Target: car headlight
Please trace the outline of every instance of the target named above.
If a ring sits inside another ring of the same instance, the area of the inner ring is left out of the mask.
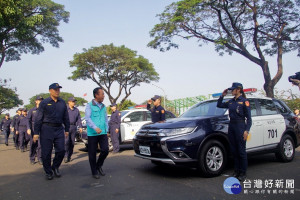
[[[161,129],[160,133],[159,131],[159,136],[171,136],[185,134],[190,133],[194,131],[196,127],[186,127],[184,128],[168,129]]]

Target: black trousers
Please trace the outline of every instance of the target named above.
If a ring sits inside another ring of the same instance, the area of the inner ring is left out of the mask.
[[[53,127],[46,125],[43,124],[42,126],[40,138],[41,145],[41,149],[43,165],[44,170],[46,174],[53,174],[52,171],[53,168],[59,168],[63,160],[65,152],[65,139],[64,128],[63,126],[59,127]],[[53,147],[54,145],[55,151],[55,156],[53,160],[53,164],[51,166],[51,158]]]
[[[75,138],[77,131],[77,127],[73,125],[71,125],[70,128],[68,137],[65,138],[65,158],[71,159],[71,157],[73,153],[75,142]]]
[[[103,135],[92,136],[88,136],[88,149],[89,161],[91,169],[92,175],[94,175],[98,174],[97,168],[103,167],[102,166],[109,152],[108,141],[107,133]],[[98,159],[96,162],[96,156],[98,145],[100,145],[100,154]]]

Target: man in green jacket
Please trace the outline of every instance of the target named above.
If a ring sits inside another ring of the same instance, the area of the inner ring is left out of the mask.
[[[94,99],[91,102],[87,104],[85,112],[85,117],[87,125],[88,149],[89,161],[93,177],[96,179],[100,178],[99,174],[103,176],[105,175],[102,169],[103,164],[109,152],[107,132],[108,132],[108,121],[106,108],[104,104],[102,103],[104,99],[104,90],[100,87],[98,87],[93,90]],[[100,154],[98,159],[96,162],[96,153],[99,144],[100,148]]]

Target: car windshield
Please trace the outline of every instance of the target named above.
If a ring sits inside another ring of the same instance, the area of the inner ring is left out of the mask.
[[[121,111],[121,118],[129,112],[130,111]]]
[[[217,101],[208,101],[204,102],[201,102],[193,106],[179,117],[186,118],[196,117],[203,116],[215,116],[224,115],[227,109],[225,108],[217,108]]]

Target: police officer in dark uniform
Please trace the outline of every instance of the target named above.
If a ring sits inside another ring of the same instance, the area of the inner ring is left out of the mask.
[[[22,109],[22,114],[18,119],[16,123],[16,134],[19,135],[19,143],[21,152],[23,152],[27,151],[27,146],[30,140],[31,135],[31,131],[29,123],[29,119],[27,117],[27,109],[25,108]]]
[[[46,174],[46,179],[51,180],[53,179],[53,172],[56,177],[60,177],[61,175],[59,171],[59,168],[64,158],[65,150],[65,139],[68,135],[70,124],[67,107],[65,101],[59,97],[61,87],[58,83],[54,83],[49,86],[50,97],[45,99],[40,103],[36,116],[34,127],[34,133],[33,142],[36,142],[40,136],[42,155],[43,167]],[[53,160],[53,164],[51,166],[51,158],[53,146],[54,145],[55,151],[55,156]]]
[[[19,117],[21,116],[22,112],[22,108],[20,108],[17,110],[17,114],[13,117],[12,124],[12,130],[14,134],[13,137],[14,145],[16,148],[16,150],[19,150],[19,136],[20,135],[16,134],[16,122],[17,122]]]
[[[75,107],[75,102],[77,101],[74,97],[70,97],[68,100],[68,113],[70,122],[70,126],[69,135],[70,136],[66,137],[65,144],[65,163],[70,162],[71,160],[71,156],[72,156],[75,143],[75,138],[77,131],[77,126],[79,126],[79,132],[82,133],[82,125],[81,118],[79,110]]]
[[[111,105],[110,105],[112,112],[109,123],[109,131],[112,142],[113,148],[113,153],[118,153],[120,149],[119,146],[119,136],[120,130],[121,118],[121,114],[117,109],[117,104],[115,103]]]
[[[38,163],[42,165],[41,151],[40,138],[39,138],[37,142],[33,142],[34,128],[35,116],[36,118],[37,110],[38,108],[40,103],[43,99],[43,97],[41,96],[37,96],[35,101],[36,105],[35,107],[30,110],[29,109],[28,115],[29,123],[31,131],[32,138],[31,136],[30,141],[30,146],[31,144],[30,151],[30,160],[31,164],[35,164],[35,157],[39,158],[38,159]]]
[[[158,122],[161,123],[165,121],[165,109],[160,105],[161,103],[161,97],[157,95],[154,96],[154,97],[149,100],[148,99],[147,109],[151,112],[152,122],[154,123]],[[151,104],[153,102],[154,105],[151,109]]]
[[[5,145],[8,146],[8,140],[10,133],[10,127],[12,120],[11,121],[10,116],[8,113],[4,116],[6,117],[1,121],[0,127],[1,131],[2,129],[5,135]]]
[[[250,105],[243,91],[243,85],[240,83],[234,82],[231,88],[224,90],[222,94],[218,100],[217,107],[222,108],[229,108],[229,114],[230,120],[228,132],[228,137],[230,145],[230,148],[234,158],[234,169],[235,171],[233,175],[241,181],[243,182],[246,178],[247,165],[246,142],[252,123]],[[228,101],[222,103],[223,97],[227,95],[228,90],[232,91],[233,98]]]

